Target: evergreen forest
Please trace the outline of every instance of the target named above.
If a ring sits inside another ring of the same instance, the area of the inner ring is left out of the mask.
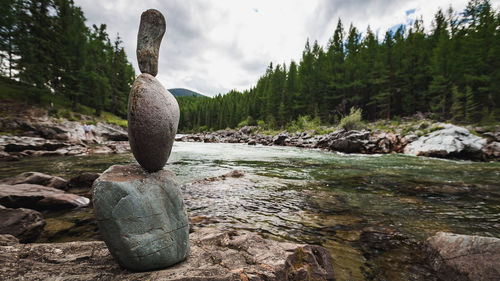
[[[82,105],[92,108],[97,116],[103,111],[107,111],[126,118],[127,110],[127,100],[131,85],[135,78],[134,70],[125,53],[119,35],[112,41],[107,33],[105,23],[98,26],[94,25],[90,28],[86,26],[84,14],[80,7],[75,6],[73,0],[4,0],[0,6],[0,68],[3,79],[15,79],[20,83],[35,87],[40,90],[37,94],[28,98],[36,100],[48,96],[50,100],[59,100],[64,99],[71,109],[76,110]]]
[[[292,61],[288,64],[270,64],[255,86],[242,92],[233,90],[226,94],[208,98],[183,97],[178,99],[181,110],[180,131],[198,131],[231,128],[243,125],[263,124],[270,129],[279,129],[302,116],[319,119],[322,124],[335,124],[354,107],[362,110],[364,120],[390,119],[413,115],[419,112],[431,114],[433,118],[461,123],[493,123],[500,120],[500,15],[487,0],[471,0],[462,12],[454,11],[451,6],[446,10],[439,9],[434,16],[431,30],[426,31],[421,17],[408,28],[402,26],[394,32],[388,31],[379,39],[369,27],[364,33],[352,24],[346,28],[340,18],[327,46],[323,47],[316,42],[311,43],[307,40],[299,63]]]

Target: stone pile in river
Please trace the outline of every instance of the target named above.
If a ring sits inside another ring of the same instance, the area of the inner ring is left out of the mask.
[[[140,165],[112,166],[95,181],[93,200],[99,230],[112,256],[124,267],[132,270],[141,271],[163,268],[178,263],[186,258],[190,250],[189,235],[189,223],[186,210],[175,175],[171,172],[163,169],[170,155],[179,120],[179,108],[175,99],[161,84],[155,77],[158,71],[158,58],[160,44],[166,28],[165,18],[159,11],[151,9],[142,13],[137,42],[137,56],[141,73],[134,83],[130,92],[128,110],[128,123],[129,141],[134,157]]]

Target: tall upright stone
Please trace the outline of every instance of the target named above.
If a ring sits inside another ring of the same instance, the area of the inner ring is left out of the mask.
[[[178,125],[180,113],[178,104],[172,94],[167,91],[155,77],[158,71],[158,61],[160,44],[166,29],[165,19],[159,11],[151,9],[142,13],[138,36],[137,49],[137,56],[140,69],[142,73],[134,82],[129,96],[128,113],[128,126],[129,140],[134,156],[141,166],[148,171],[154,172],[163,168],[169,158]]]
[[[178,263],[186,258],[190,250],[188,217],[175,175],[163,168],[169,158],[177,130],[180,112],[177,102],[155,77],[158,71],[158,60],[160,43],[165,32],[165,19],[158,10],[147,10],[142,14],[137,43],[137,56],[141,73],[135,81],[130,92],[128,108],[128,126],[129,140],[134,157],[140,165],[112,166],[101,175],[94,183],[93,203],[100,232],[113,257],[124,267],[132,270],[143,271],[163,268]]]

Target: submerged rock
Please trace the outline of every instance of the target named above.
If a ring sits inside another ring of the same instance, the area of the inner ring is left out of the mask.
[[[135,81],[130,92],[128,110],[128,122],[129,138],[131,149],[136,159],[142,167],[151,172],[157,171],[163,168],[170,155],[178,125],[180,113],[178,104],[174,97],[165,89],[157,79],[146,73],[142,73]]]
[[[39,212],[33,210],[21,208],[15,209],[6,208],[0,205],[0,234],[9,234],[15,236],[19,241],[23,243],[34,242],[43,230],[46,223]]]
[[[443,129],[432,132],[427,136],[423,136],[407,145],[404,150],[405,154],[420,156],[425,156],[445,158],[449,158],[480,159],[482,156],[482,150],[486,144],[486,140],[470,133],[467,129],[450,124],[443,124]]]
[[[254,233],[234,232],[224,232],[214,228],[203,228],[190,235],[192,248],[186,261],[165,269],[152,272],[133,272],[122,270],[112,258],[103,242],[77,242],[50,244],[39,244],[17,245],[0,247],[0,259],[4,265],[0,269],[0,276],[6,279],[14,279],[19,278],[49,280],[58,278],[76,280],[183,280],[216,280],[220,281],[247,280],[261,281],[266,280],[287,280],[291,281],[314,280],[335,280],[331,256],[324,247],[278,242],[273,240],[265,239]]]
[[[26,208],[40,210],[54,210],[88,206],[90,201],[88,198],[69,193],[64,192],[58,189],[34,184],[18,184],[14,185],[0,184],[0,204],[10,208]]]
[[[498,280],[500,273],[500,239],[491,237],[487,237],[464,235],[443,232],[439,232],[434,236],[430,237],[426,242],[430,250],[430,263],[440,278],[444,280]]]
[[[95,181],[93,198],[95,214],[100,232],[111,253],[119,263],[126,268],[138,271],[143,271],[167,267],[183,260],[187,257],[189,250],[189,224],[186,209],[177,183],[173,173],[166,170],[161,170],[155,173],[147,173],[139,165],[114,165],[107,170]]]

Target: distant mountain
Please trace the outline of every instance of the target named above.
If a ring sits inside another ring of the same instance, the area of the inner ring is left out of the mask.
[[[184,88],[173,88],[167,90],[175,97],[184,97],[188,96],[201,97],[207,97],[207,96]]]

